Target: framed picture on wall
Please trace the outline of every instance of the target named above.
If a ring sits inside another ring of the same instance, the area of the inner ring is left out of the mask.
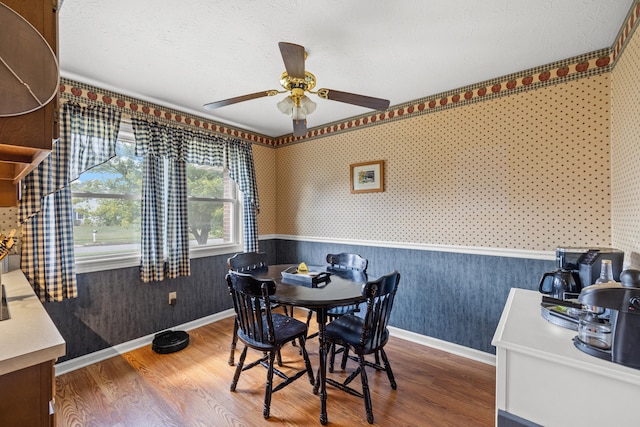
[[[350,167],[351,189],[351,193],[384,192],[384,165],[382,160],[375,161],[351,164]]]

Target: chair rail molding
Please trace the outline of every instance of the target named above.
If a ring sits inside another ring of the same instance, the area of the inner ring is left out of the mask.
[[[521,249],[506,248],[474,247],[447,245],[440,245],[421,243],[362,240],[322,237],[274,234],[272,238],[286,240],[325,243],[333,243],[364,246],[431,251],[492,256],[518,258],[555,261],[555,251],[540,251]],[[267,240],[264,236],[260,236],[260,240]]]

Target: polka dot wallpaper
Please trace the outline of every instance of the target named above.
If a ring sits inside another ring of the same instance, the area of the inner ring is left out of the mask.
[[[260,206],[260,212],[257,216],[259,233],[263,235],[276,233],[276,175],[275,164],[276,150],[262,145],[254,144],[252,148],[256,173],[256,177]]]
[[[550,250],[559,245],[610,245],[610,187],[609,106],[610,74],[606,73],[577,80],[355,131],[276,148],[276,229],[279,234],[317,237],[462,246]],[[383,159],[385,170],[385,191],[381,193],[350,194],[349,164]]]
[[[18,208],[2,208],[0,211],[0,233],[7,235],[12,229],[17,227],[17,222]]]
[[[624,250],[627,257],[626,261],[636,267],[640,268],[640,109],[638,102],[640,94],[640,35],[636,32],[629,41],[612,74],[612,150],[611,154],[612,164],[612,245]]]

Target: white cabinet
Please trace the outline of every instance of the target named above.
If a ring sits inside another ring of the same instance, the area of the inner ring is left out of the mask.
[[[572,340],[576,332],[552,324],[543,319],[540,314],[541,293],[513,288],[510,293],[492,342],[496,349],[496,413],[501,410],[526,420],[549,427],[556,426],[640,426],[640,416],[637,408],[640,403],[640,371],[587,355],[574,347]]]

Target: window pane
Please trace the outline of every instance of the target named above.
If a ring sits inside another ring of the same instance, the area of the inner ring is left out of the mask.
[[[140,253],[140,216],[141,204],[140,200],[131,200],[107,198],[89,198],[73,197],[74,213],[74,236],[75,254],[77,258],[97,256],[111,254],[121,254],[133,252]]]
[[[215,168],[208,166],[187,164],[187,196],[192,197],[221,198],[225,198],[224,185],[225,176],[221,168]]]
[[[235,184],[221,168],[187,164],[188,217],[191,247],[220,244],[232,242],[234,234],[231,229],[234,225],[234,202],[228,200],[233,198],[236,193]],[[227,199],[226,201],[215,199]]]
[[[231,214],[232,204],[228,202],[198,201],[188,200],[188,210],[190,241],[190,246],[206,245],[226,243],[231,242],[231,233],[229,221]]]
[[[74,181],[71,186],[72,192],[86,192],[106,194],[123,194],[141,196],[142,172],[142,158],[134,156],[134,151],[135,147],[133,143],[118,141],[116,145],[116,156],[108,161],[89,170],[83,173],[78,180]]]
[[[74,218],[74,235],[75,253],[77,258],[92,257],[113,254],[123,255],[129,253],[140,253],[140,227],[142,167],[142,159],[134,156],[134,144],[128,142],[118,141],[116,147],[116,157],[82,174],[79,179],[72,183]]]

